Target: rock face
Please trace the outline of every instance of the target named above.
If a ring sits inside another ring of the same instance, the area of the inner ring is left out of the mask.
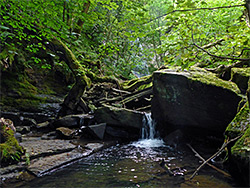
[[[157,126],[162,136],[164,136],[171,131],[184,128],[187,129],[194,127],[195,129],[200,128],[204,132],[204,130],[208,130],[222,134],[225,130],[227,126],[233,119],[237,112],[237,106],[241,99],[242,98],[238,95],[240,92],[236,84],[231,82],[222,80],[218,78],[213,74],[203,69],[194,68],[189,71],[185,71],[168,69],[154,72],[153,77],[153,91],[154,97],[152,103],[152,116],[157,122]]]
[[[102,107],[96,110],[95,113],[95,119],[98,123],[102,123],[104,122],[110,125],[117,127],[128,127],[135,128],[140,130],[142,126],[143,113],[136,111],[129,110],[121,108],[112,107],[110,106],[105,106],[107,107]]]
[[[231,80],[236,83],[243,94],[245,94],[247,89],[248,89],[248,81],[250,77],[250,67],[246,68],[232,68],[231,71]]]
[[[243,186],[250,186],[249,177],[250,155],[250,113],[248,101],[241,109],[239,112],[227,128],[225,134],[227,137],[231,139],[236,137],[240,135],[244,135],[233,145],[229,146],[228,151],[228,159],[230,163],[230,171],[239,181],[242,185]]]

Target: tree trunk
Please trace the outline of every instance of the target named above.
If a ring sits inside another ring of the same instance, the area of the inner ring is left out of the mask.
[[[63,116],[77,111],[77,107],[80,100],[84,92],[86,87],[91,85],[91,79],[86,76],[86,72],[80,63],[79,63],[74,55],[70,49],[61,41],[55,38],[53,38],[49,44],[48,43],[47,47],[59,56],[61,60],[63,60],[68,66],[72,72],[74,76],[76,81],[72,88],[64,100],[61,110],[59,112],[58,116]]]
[[[77,26],[74,30],[75,33],[81,34],[82,29],[83,27],[84,21],[81,19],[79,19],[77,23]],[[85,14],[88,12],[90,6],[90,2],[91,1],[87,0],[88,1],[84,3],[83,8],[83,9],[82,13]]]

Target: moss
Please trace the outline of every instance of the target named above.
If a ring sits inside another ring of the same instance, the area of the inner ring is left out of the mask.
[[[24,110],[31,111],[37,110],[37,109],[42,102],[43,104],[46,100],[46,98],[37,97],[31,98],[24,98],[14,99],[11,97],[3,96],[1,99],[2,106],[2,110],[9,110],[13,108],[14,109]]]
[[[240,91],[236,84],[232,82],[223,80],[217,77],[216,74],[212,73],[200,68],[191,68],[191,77],[190,75],[189,79],[197,81],[195,80],[197,80],[208,85],[213,85],[224,88],[229,89],[233,91],[238,94],[240,93]]]
[[[250,126],[250,113],[248,101],[241,109],[232,121],[228,126],[225,133],[229,138],[233,138],[239,135],[240,134],[244,133]]]
[[[16,74],[8,72],[4,72],[6,73],[3,73],[3,77],[1,81],[2,87],[3,89],[4,87],[7,91],[8,92],[13,92],[13,91],[19,96],[25,98],[32,98],[35,94],[39,93],[37,92],[37,88],[30,83],[27,79],[27,77],[23,74]]]
[[[241,157],[241,158],[243,157],[247,157],[247,159],[250,155],[250,126],[245,132],[243,136],[239,139],[231,149],[233,155],[237,155]]]
[[[234,73],[235,75],[236,73],[246,77],[250,77],[250,67],[246,68],[232,68],[231,71],[231,75],[233,78]]]
[[[1,124],[1,134],[4,138],[5,142],[0,144],[0,161],[6,164],[6,163],[10,163],[14,161],[19,161],[20,157],[23,152],[23,148],[20,146],[18,142],[14,136],[14,134],[13,130],[9,129],[7,126],[3,125],[3,127]]]
[[[152,75],[147,75],[149,76],[143,76],[145,77],[138,78],[123,82],[122,84],[121,82],[121,85],[124,90],[131,91],[131,92],[136,90],[139,91],[143,89],[144,89],[148,88],[152,86]]]
[[[178,74],[178,72],[180,72],[179,74],[182,75],[186,76],[189,79],[194,81],[198,81],[203,83],[207,85],[211,85],[220,87],[232,90],[233,91],[238,94],[240,94],[240,91],[236,84],[232,82],[223,80],[217,77],[216,74],[212,73],[201,68],[196,67],[192,67],[187,71],[188,70],[183,70],[179,67],[175,67],[174,69],[169,69],[161,70],[160,72],[164,74],[169,74],[169,73],[174,71]]]

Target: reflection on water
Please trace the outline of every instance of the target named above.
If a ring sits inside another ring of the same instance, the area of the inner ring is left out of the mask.
[[[22,187],[231,187],[232,185],[231,180],[226,179],[222,176],[209,168],[205,168],[201,171],[199,176],[195,177],[193,181],[185,181],[186,177],[190,176],[195,169],[199,164],[198,160],[194,157],[192,153],[188,153],[183,151],[174,151],[171,147],[165,146],[161,140],[148,139],[124,145],[118,145],[105,149],[64,168],[59,170],[51,175],[33,180]],[[162,161],[174,172],[175,176],[170,176],[162,166]]]

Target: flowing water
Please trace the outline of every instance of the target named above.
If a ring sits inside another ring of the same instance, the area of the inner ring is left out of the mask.
[[[186,181],[200,164],[198,159],[194,157],[193,153],[187,150],[177,150],[166,145],[164,143],[161,139],[157,138],[154,127],[154,123],[151,118],[150,114],[145,114],[144,122],[144,126],[142,130],[142,138],[138,141],[122,145],[118,144],[109,148],[105,149],[79,161],[66,167],[62,168],[51,174],[34,180],[22,186],[23,187],[96,187],[230,187],[235,186],[231,179],[227,178],[208,167],[204,167],[196,177],[191,181]],[[170,175],[166,169],[166,165],[174,173]]]

